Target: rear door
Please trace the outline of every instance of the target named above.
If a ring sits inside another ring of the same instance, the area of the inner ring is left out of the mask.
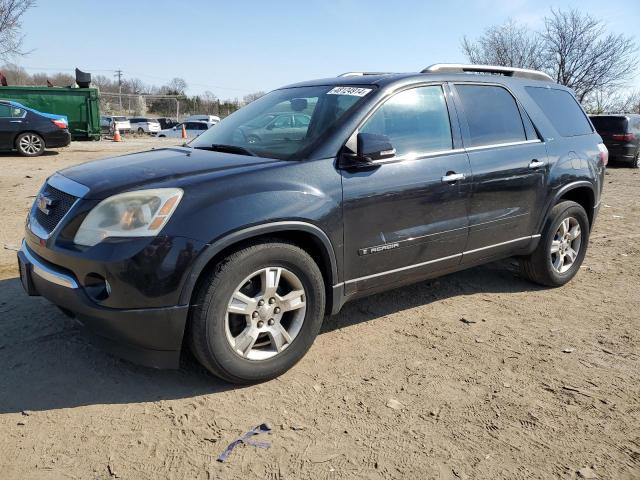
[[[488,84],[458,83],[454,85],[456,93],[456,102],[461,118],[460,124],[473,175],[473,191],[469,206],[469,235],[463,262],[473,262],[527,245],[536,227],[538,215],[544,205],[544,196],[548,167],[546,148],[539,138],[529,118],[510,91],[499,85]]]
[[[467,236],[467,202],[470,191],[469,181],[470,169],[466,153],[462,150],[459,130],[455,112],[447,102],[443,85],[436,84],[409,88],[393,95],[382,104],[351,137],[346,146],[353,151],[357,132],[386,135],[396,150],[396,157],[375,162],[375,168],[370,170],[342,171],[343,192],[345,293],[364,292],[425,277],[435,272],[451,269],[459,264]]]

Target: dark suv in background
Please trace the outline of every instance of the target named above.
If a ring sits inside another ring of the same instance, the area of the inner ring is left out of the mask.
[[[247,383],[273,378],[293,366],[311,346],[326,314],[336,314],[346,301],[510,256],[519,257],[525,277],[552,288],[565,284],[580,270],[600,201],[608,152],[572,93],[541,72],[497,67],[440,64],[414,74],[356,74],[305,82],[275,90],[236,112],[183,147],[172,147],[77,165],[52,175],[44,184],[27,219],[24,242],[18,256],[22,282],[29,295],[43,295],[96,333],[117,354],[154,367],[176,367],[184,342],[207,369],[230,382]],[[305,133],[267,142],[251,141],[251,126],[283,111],[308,117]]]
[[[640,114],[620,114],[618,115],[594,115],[590,117],[592,122],[607,148],[611,159],[620,161],[625,163],[633,168],[640,168]]]

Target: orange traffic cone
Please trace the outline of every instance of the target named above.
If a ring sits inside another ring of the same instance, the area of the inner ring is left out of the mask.
[[[186,129],[184,123],[182,126],[181,138],[183,139],[187,139]]]
[[[114,128],[114,132],[113,139],[114,142],[120,142],[122,141],[120,133],[118,129],[116,128]]]

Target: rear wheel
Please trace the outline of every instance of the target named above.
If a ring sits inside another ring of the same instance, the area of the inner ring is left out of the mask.
[[[32,132],[27,132],[19,135],[16,140],[16,147],[19,153],[24,156],[33,157],[41,155],[45,149],[45,142],[41,136]]]
[[[535,251],[530,255],[521,260],[523,273],[531,280],[542,285],[556,287],[566,284],[576,275],[585,256],[589,238],[589,220],[583,207],[575,202],[571,201],[563,201],[553,208],[548,218],[540,241]]]
[[[212,373],[232,383],[251,383],[267,380],[282,374],[298,362],[311,346],[320,328],[324,316],[325,294],[323,278],[318,266],[308,254],[292,243],[270,242],[249,246],[222,260],[202,282],[196,293],[191,311],[188,338],[194,355]]]
[[[632,160],[630,167],[635,169],[640,168],[640,149],[639,149]]]
[[[137,130],[137,132],[139,135],[143,135],[145,132],[145,130],[141,127],[140,126]]]

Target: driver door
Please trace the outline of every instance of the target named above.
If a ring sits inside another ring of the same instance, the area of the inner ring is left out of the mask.
[[[396,151],[395,157],[376,161],[370,169],[342,170],[345,262],[344,273],[346,294],[370,291],[412,281],[456,267],[460,262],[468,233],[467,203],[471,192],[471,173],[468,157],[461,145],[460,133],[455,112],[448,106],[443,85],[428,85],[408,89],[395,94],[379,107],[354,134],[368,133],[386,136]],[[346,145],[352,144],[353,136]]]

